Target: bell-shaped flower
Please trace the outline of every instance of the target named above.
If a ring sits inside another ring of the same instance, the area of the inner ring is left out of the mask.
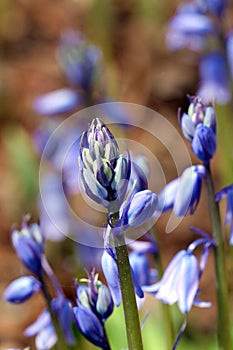
[[[104,321],[112,314],[113,310],[113,306],[114,306],[111,294],[107,286],[103,285],[100,285],[99,289],[98,287],[98,295],[96,303],[96,310],[99,315],[101,315],[103,321]]]
[[[84,307],[83,305],[79,305],[79,306],[73,308],[74,316],[75,321],[79,329],[84,336],[93,344],[99,347],[103,348],[107,348],[108,343],[106,338],[105,336],[104,329],[103,325],[96,315],[88,308]]]
[[[193,214],[199,202],[201,191],[202,180],[205,175],[205,167],[202,165],[196,165],[185,169],[180,178],[173,180],[165,186],[158,196],[159,200],[159,209],[164,212],[172,208],[176,216],[184,216],[188,213]]]
[[[164,303],[171,305],[177,302],[179,307],[180,311],[185,314],[189,312],[193,304],[194,304],[200,307],[209,307],[210,303],[203,302],[196,299],[199,292],[199,282],[201,275],[202,271],[199,267],[197,257],[193,254],[193,250],[198,246],[194,244],[190,249],[180,251],[176,254],[167,267],[163,275],[161,280],[155,284],[151,286],[147,286],[143,287],[143,291],[153,293],[156,298],[160,300]],[[198,240],[198,244],[202,243],[203,241]],[[202,269],[204,268],[202,265]]]
[[[41,283],[36,279],[32,276],[23,276],[11,282],[5,290],[3,294],[4,299],[9,302],[17,304],[17,303],[21,303],[27,300],[33,295],[41,289]]]
[[[57,336],[53,326],[52,323],[50,314],[48,310],[44,310],[39,316],[35,322],[25,329],[24,334],[28,337],[35,336],[36,349],[41,350],[48,350],[52,348],[57,342]]]
[[[120,218],[122,218],[124,225],[128,225],[130,227],[137,227],[143,224],[147,221],[153,218],[153,215],[156,211],[157,207],[158,199],[157,195],[149,190],[144,190],[136,193],[127,201],[121,206],[119,213]]]
[[[167,37],[167,43],[168,47],[172,50],[178,50],[186,47],[192,50],[196,51],[200,51],[205,46],[206,42],[207,35],[212,35],[217,33],[217,28],[213,21],[208,17],[200,6],[195,2],[189,3],[181,4],[178,9],[176,13],[172,18],[169,23]]]
[[[38,276],[40,276],[42,269],[42,259],[44,252],[44,238],[40,230],[40,226],[36,224],[29,225],[26,217],[23,222],[22,227],[20,231],[15,229],[12,232],[12,242],[18,256],[22,262],[27,268]]]
[[[200,84],[197,94],[202,98],[204,102],[215,101],[220,104],[224,104],[228,103],[231,97],[230,86],[228,72],[227,63],[224,56],[222,52],[215,51],[206,54],[202,56],[199,64]]]
[[[204,105],[199,97],[189,97],[190,101],[190,105],[187,113],[183,113],[181,116],[179,110],[179,117],[181,129],[185,137],[191,144],[192,150],[196,156],[200,159],[205,163],[208,163],[209,161],[214,155],[216,151],[216,120],[215,111],[212,105]]]
[[[128,185],[130,174],[130,160],[120,154],[118,145],[114,137],[108,128],[100,119],[96,118],[92,122],[87,132],[84,132],[81,139],[80,148],[80,173],[81,181],[86,193],[90,198],[106,207],[111,212],[119,211],[118,210],[124,199]]]
[[[216,195],[216,199],[218,202],[222,200],[225,196],[227,202],[226,209],[225,220],[224,225],[227,226],[229,225],[230,229],[229,240],[229,244],[232,245],[233,245],[233,185],[231,185],[224,188],[219,192]]]
[[[131,167],[130,182],[129,186],[134,186],[134,193],[148,189],[148,182],[147,178],[149,174],[149,166],[148,166],[146,158],[142,156],[136,156],[138,157],[133,157],[131,160]]]

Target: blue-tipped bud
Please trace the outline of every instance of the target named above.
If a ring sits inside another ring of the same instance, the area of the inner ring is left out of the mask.
[[[209,161],[214,155],[216,151],[216,120],[215,111],[212,105],[204,105],[199,97],[190,97],[190,105],[188,110],[188,114],[184,113],[180,118],[180,123],[182,132],[185,137],[191,144],[192,150],[197,157],[205,163],[209,162]]]
[[[5,290],[3,296],[6,301],[17,304],[23,302],[27,300],[34,294],[41,289],[41,283],[32,276],[25,276],[17,279],[10,283],[6,289]]]
[[[41,260],[44,252],[44,239],[41,232],[39,225],[35,224],[29,226],[26,218],[23,223],[21,231],[15,230],[12,231],[12,242],[18,256],[22,262],[28,269],[34,273],[39,276],[41,274],[42,270]]]
[[[147,256],[145,253],[135,252],[134,251],[129,254],[129,258],[130,264],[138,281],[140,285],[141,286],[150,285],[151,278],[149,261]]]
[[[90,198],[106,207],[110,212],[114,212],[118,210],[124,199],[128,184],[130,173],[130,160],[120,154],[118,145],[114,137],[108,128],[100,119],[96,118],[92,122],[87,132],[83,134],[80,145],[80,169],[81,181],[86,193]]]
[[[106,338],[104,334],[104,329],[102,324],[95,314],[88,308],[86,308],[82,305],[73,308],[74,315],[75,321],[82,334],[92,343],[97,346],[103,348],[107,348],[107,342]]]
[[[143,224],[147,221],[151,219],[157,208],[157,205],[158,199],[157,195],[153,193],[149,190],[145,190],[143,191],[137,192],[132,198],[129,204],[126,204],[129,206],[126,212],[125,219],[124,217],[125,223],[125,224],[130,226],[131,227],[135,227],[139,226]],[[121,217],[125,208],[124,202],[122,206],[120,209],[120,217]]]

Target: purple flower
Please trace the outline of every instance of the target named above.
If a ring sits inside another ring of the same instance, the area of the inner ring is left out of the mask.
[[[218,16],[216,17],[221,17],[223,14],[226,8],[227,2],[227,0],[198,0],[198,3],[201,8],[206,12]]]
[[[58,90],[52,91],[42,95],[36,98],[33,104],[33,108],[38,114],[51,116],[56,115],[62,114],[73,110],[77,107],[81,105],[83,101],[81,97],[78,93],[71,89],[67,88],[63,88]]]
[[[196,51],[200,51],[204,47],[206,43],[206,39],[207,35],[211,35],[216,33],[217,29],[214,23],[211,19],[207,17],[203,11],[195,2],[191,3],[181,4],[176,13],[170,21],[167,36],[167,44],[170,49],[174,50],[178,50],[187,47],[192,50]]]
[[[32,276],[25,276],[17,279],[10,283],[6,289],[5,290],[3,295],[4,299],[8,301],[8,302],[15,303],[16,304],[21,303],[27,300],[33,295],[41,289],[41,283]]]
[[[191,144],[192,150],[197,157],[205,163],[208,163],[214,155],[216,151],[216,120],[215,111],[212,105],[204,105],[199,97],[189,97],[190,101],[190,105],[187,114],[180,115],[180,110],[179,115],[181,129],[185,137]]]
[[[107,348],[107,340],[105,336],[104,331],[103,325],[96,315],[88,308],[82,305],[73,308],[74,315],[75,321],[82,334],[92,343],[97,346],[103,348]]]
[[[163,302],[171,305],[177,302],[181,312],[185,314],[189,312],[193,304],[202,307],[209,307],[211,304],[197,300],[197,296],[199,292],[199,281],[201,276],[207,259],[209,248],[212,245],[209,239],[199,239],[190,245],[187,250],[181,250],[176,254],[167,267],[160,281],[153,285],[144,287],[143,288],[144,292],[149,292],[155,294],[155,297]],[[204,244],[203,255],[204,256],[199,268],[197,257],[193,254],[193,250],[200,244]],[[208,251],[206,248],[208,245]]]
[[[216,201],[220,202],[219,201],[226,197],[227,203],[226,209],[225,220],[224,224],[225,226],[229,225],[230,227],[229,244],[232,245],[233,245],[233,185],[229,185],[216,194]]]
[[[120,209],[119,214],[120,218],[122,218],[124,225],[128,225],[130,227],[137,227],[143,224],[147,221],[153,218],[153,216],[157,208],[158,199],[157,195],[149,190],[143,190],[135,193],[129,201],[124,202]]]
[[[27,268],[38,276],[40,276],[42,271],[42,259],[44,252],[44,238],[40,230],[40,226],[36,224],[28,225],[27,218],[25,218],[23,222],[22,227],[20,231],[15,229],[12,232],[12,243],[14,247],[19,258],[22,262]]]
[[[231,97],[229,82],[229,78],[227,68],[227,64],[224,57],[223,53],[215,51],[217,52],[211,52],[204,55],[201,58],[199,66],[200,76],[200,86],[197,94],[202,98],[204,102],[215,101],[220,104],[224,104],[228,103]]]
[[[205,175],[205,167],[201,165],[192,166],[184,170],[180,178],[173,180],[165,186],[158,196],[159,200],[159,209],[164,212],[172,208],[176,216],[185,216],[189,212],[193,214],[199,202],[200,197],[202,180]]]

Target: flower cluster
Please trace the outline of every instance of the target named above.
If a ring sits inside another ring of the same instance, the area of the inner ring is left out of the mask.
[[[179,50],[185,48],[195,51],[199,54],[199,68],[200,82],[199,89],[197,93],[200,96],[207,102],[214,99],[220,104],[226,104],[231,99],[230,85],[230,81],[233,77],[232,72],[232,31],[224,32],[224,16],[227,12],[228,6],[227,1],[203,1],[196,0],[189,1],[180,5],[176,13],[169,22],[167,37],[167,45],[172,50]],[[225,52],[227,53],[225,60]],[[227,73],[230,71],[230,75]]]

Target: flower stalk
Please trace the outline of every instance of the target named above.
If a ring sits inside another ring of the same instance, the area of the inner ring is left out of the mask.
[[[119,274],[123,305],[125,320],[128,345],[129,350],[143,350],[141,332],[138,311],[136,301],[131,271],[128,257],[128,253],[123,234],[114,237],[116,249],[117,261],[118,270]]]
[[[218,319],[217,332],[218,334],[219,348],[223,350],[231,350],[232,348],[230,330],[230,323],[229,308],[228,299],[227,276],[225,256],[225,245],[218,203],[216,202],[215,197],[214,186],[209,163],[205,164],[206,172],[206,182],[208,201],[209,211],[212,229],[213,237],[216,243],[215,252],[215,263],[216,279],[217,297]]]

